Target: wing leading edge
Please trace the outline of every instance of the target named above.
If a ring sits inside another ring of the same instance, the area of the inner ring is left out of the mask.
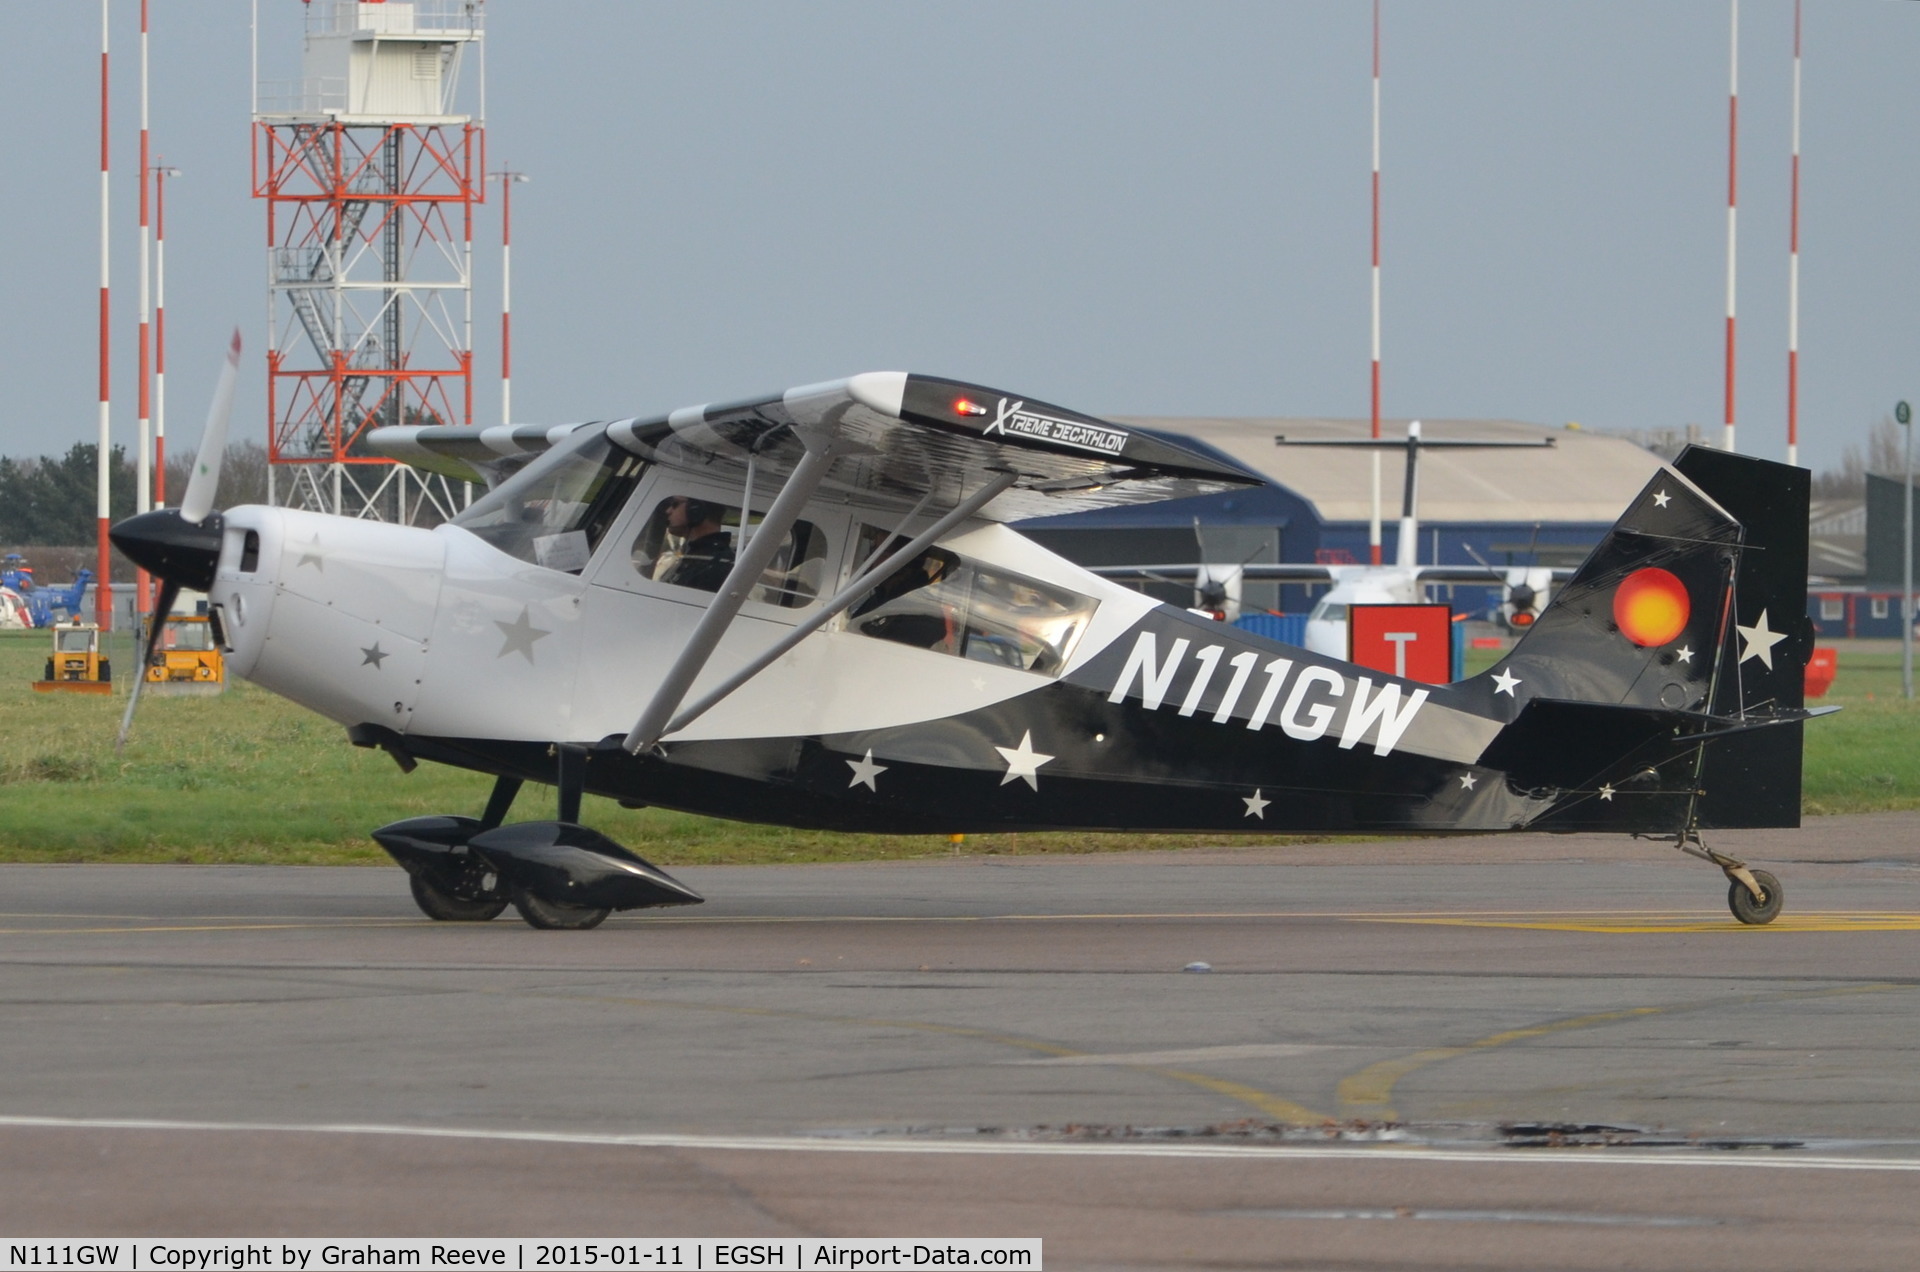
[[[663,416],[616,421],[606,427],[610,439],[659,463],[744,479],[749,462],[770,490],[792,471],[806,450],[797,429],[828,430],[849,447],[828,472],[822,488],[865,502],[952,508],[999,473],[1014,472],[1017,481],[977,514],[986,520],[1007,521],[1213,493],[1263,483],[1259,476],[1182,441],[977,385],[899,372],[879,372],[790,389],[779,395],[687,408]],[[508,426],[486,429],[440,426],[385,428],[368,435],[374,452],[466,481],[492,481],[585,424],[556,427]]]

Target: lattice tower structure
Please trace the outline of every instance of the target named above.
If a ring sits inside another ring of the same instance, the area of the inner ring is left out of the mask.
[[[372,519],[430,524],[452,516],[470,495],[468,489],[371,454],[364,441],[371,430],[391,425],[472,424],[472,236],[475,205],[485,202],[483,0],[307,0],[303,79],[260,85],[254,114],[253,191],[267,209],[269,320],[267,349],[269,492],[274,503]]]

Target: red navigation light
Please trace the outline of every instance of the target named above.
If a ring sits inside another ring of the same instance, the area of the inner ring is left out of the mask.
[[[962,396],[953,403],[953,410],[957,415],[968,416],[983,416],[987,414],[987,408]]]
[[[1511,615],[1509,621],[1510,625],[1517,628],[1530,626],[1534,623],[1536,615],[1527,611],[1517,611]]]
[[[1673,574],[1663,569],[1649,567],[1632,572],[1617,588],[1613,603],[1613,617],[1621,632],[1637,645],[1645,647],[1665,644],[1681,634],[1690,616],[1690,599],[1685,585]]]

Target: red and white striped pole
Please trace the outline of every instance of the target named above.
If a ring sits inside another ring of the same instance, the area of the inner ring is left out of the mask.
[[[1792,108],[1792,135],[1788,337],[1787,464],[1797,466],[1798,350],[1800,159],[1801,70],[1801,0],[1795,0]]]
[[[529,179],[526,174],[509,170],[502,170],[490,175],[502,183],[502,252],[501,411],[502,423],[509,424],[513,422],[511,410],[511,301],[510,282],[511,276],[510,253],[511,231],[511,186],[516,183],[524,183]]]
[[[100,299],[99,345],[100,368],[96,500],[97,527],[96,594],[95,621],[104,632],[112,627],[112,605],[110,580],[111,552],[108,536],[110,509],[110,390],[109,215],[109,0],[101,0],[101,70]]]
[[[1730,452],[1736,451],[1735,398],[1736,336],[1737,182],[1738,58],[1738,22],[1739,0],[1730,0],[1730,88],[1727,245],[1727,295],[1725,363],[1725,422],[1723,448]]]
[[[1380,0],[1374,0],[1372,42],[1372,165],[1371,188],[1372,214],[1371,250],[1371,437],[1376,440],[1381,436],[1381,373],[1380,201]],[[1371,450],[1371,511],[1369,527],[1369,562],[1376,566],[1382,563],[1381,459],[1379,450]]]
[[[143,513],[151,509],[150,287],[150,231],[148,186],[150,174],[149,89],[149,0],[140,0],[140,109],[139,156],[139,305],[136,397],[137,403],[136,512]],[[136,574],[137,609],[142,616],[151,611],[150,578],[144,569]]]
[[[154,168],[155,200],[155,252],[154,273],[155,289],[153,398],[154,420],[154,484],[153,503],[155,507],[166,507],[165,430],[165,374],[166,352],[165,307],[165,199],[164,188],[166,180],[181,175],[177,168],[158,166]]]

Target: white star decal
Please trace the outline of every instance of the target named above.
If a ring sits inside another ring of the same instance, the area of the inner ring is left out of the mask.
[[[551,632],[533,627],[530,620],[530,607],[523,606],[522,614],[512,623],[494,620],[494,625],[501,630],[505,642],[496,657],[504,657],[513,652],[521,652],[530,664],[534,663],[533,644]]]
[[[1465,790],[1473,790],[1477,782],[1477,775],[1470,773],[1463,773],[1460,777],[1461,788]]]
[[[1252,816],[1264,821],[1264,809],[1272,802],[1263,798],[1261,790],[1256,788],[1255,794],[1251,797],[1242,797],[1246,807],[1245,816]]]
[[[1522,681],[1503,668],[1494,678],[1497,694],[1505,694],[1510,697],[1516,697],[1514,690]]]
[[[1740,663],[1757,656],[1770,671],[1773,667],[1772,648],[1786,638],[1786,633],[1769,630],[1767,612],[1764,608],[1757,622],[1752,626],[1735,625],[1743,642]]]
[[[1614,788],[1609,784],[1603,784],[1598,791],[1600,799],[1604,801],[1612,801],[1616,792]]]
[[[1683,663],[1690,663],[1694,653],[1689,646],[1682,646],[1676,651],[1676,655],[1679,661]]]
[[[1055,756],[1037,753],[1031,747],[1031,731],[1024,732],[1019,748],[995,747],[996,751],[1005,759],[1009,767],[1000,784],[1004,786],[1017,778],[1025,780],[1030,787],[1038,791],[1037,772],[1039,767],[1052,760]]]
[[[1671,497],[1664,489],[1655,493],[1653,497],[1653,501],[1656,507],[1664,509],[1670,501]]]
[[[862,760],[845,760],[852,770],[853,774],[848,787],[864,785],[877,793],[876,776],[888,770],[886,766],[881,766],[873,762],[871,748],[868,747]]]
[[[324,562],[320,554],[320,542],[317,532],[303,550],[296,563],[296,569],[311,563],[319,571],[324,572]]]

